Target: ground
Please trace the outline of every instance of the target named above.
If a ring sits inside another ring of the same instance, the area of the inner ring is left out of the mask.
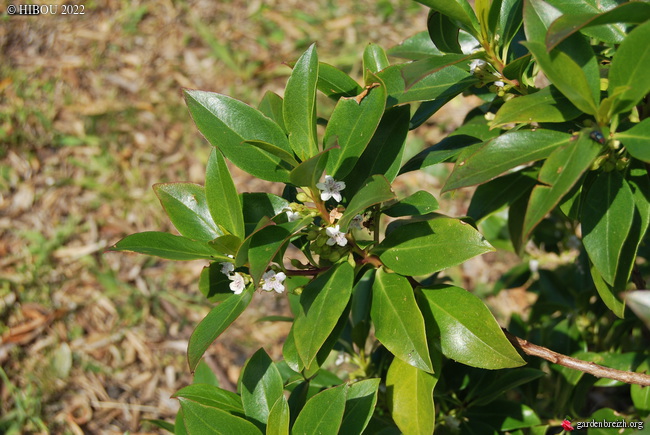
[[[170,0],[159,2],[109,0],[84,2],[84,15],[63,15],[63,1],[56,14],[35,16],[0,16],[0,218],[0,416],[0,428],[16,427],[18,433],[155,433],[157,429],[142,419],[173,419],[178,403],[169,396],[192,380],[184,356],[192,329],[211,308],[198,291],[197,280],[205,262],[174,263],[144,256],[104,252],[126,234],[149,230],[174,232],[150,187],[157,182],[184,181],[202,183],[210,146],[196,130],[183,103],[181,88],[192,88],[224,93],[255,105],[267,89],[281,93],[291,69],[282,63],[294,61],[315,40],[320,59],[361,78],[361,54],[369,41],[388,48],[426,27],[426,8],[408,0],[351,1],[245,1]],[[285,323],[255,322],[260,316],[287,312],[285,298],[264,295],[210,349],[205,358],[225,388],[233,389],[243,362],[261,345],[276,359],[281,356],[281,345],[289,326]],[[460,101],[438,116],[408,142],[410,156],[461,122],[469,104]],[[439,189],[442,181],[434,172],[401,178],[399,189]],[[239,191],[278,190],[278,186],[263,184],[232,168]],[[467,206],[462,195],[443,202],[444,213],[461,216]],[[476,269],[495,274],[500,268],[482,266],[479,259],[468,276],[477,276]]]

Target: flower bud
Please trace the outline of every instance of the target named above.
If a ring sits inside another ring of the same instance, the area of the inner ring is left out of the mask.
[[[311,200],[311,199],[307,194],[303,192],[299,192],[296,196],[296,199],[304,203],[305,202],[310,202]]]

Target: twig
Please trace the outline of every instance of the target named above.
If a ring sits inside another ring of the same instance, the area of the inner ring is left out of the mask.
[[[513,335],[504,329],[504,333],[511,343],[528,355],[540,357],[552,363],[587,373],[600,378],[606,378],[616,380],[630,384],[636,384],[644,386],[650,386],[650,375],[643,373],[639,373],[619,370],[602,366],[594,363],[581,360],[557,353],[547,348],[530,343],[528,341]]]

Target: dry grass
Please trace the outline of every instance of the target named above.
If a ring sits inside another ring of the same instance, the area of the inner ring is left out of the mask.
[[[105,248],[127,234],[147,230],[172,230],[149,187],[156,182],[186,180],[201,183],[209,148],[195,130],[184,107],[180,91],[184,87],[222,92],[255,104],[265,90],[281,91],[290,70],[282,62],[295,60],[312,41],[317,40],[320,58],[360,77],[360,53],[369,41],[390,47],[425,25],[426,10],[406,0],[297,2],[293,0],[259,1],[168,1],[157,2],[109,0],[85,2],[85,16],[2,17],[0,29],[0,298],[0,363],[6,375],[0,391],[0,422],[15,424],[18,432],[111,433],[154,431],[153,425],[140,425],[143,418],[173,419],[178,404],[169,396],[190,380],[184,354],[190,332],[209,308],[195,287],[202,262],[174,263],[133,255],[104,253]],[[260,316],[286,310],[284,299],[261,298],[208,352],[208,361],[225,387],[233,387],[243,361],[262,345],[277,358],[287,325],[252,322]],[[241,190],[267,189],[233,170]]]

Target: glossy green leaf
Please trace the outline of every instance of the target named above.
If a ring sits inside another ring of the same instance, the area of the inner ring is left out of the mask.
[[[650,163],[650,118],[647,118],[626,131],[615,133],[615,139],[620,140],[621,142],[632,156],[647,163]]]
[[[601,14],[609,10],[614,8],[624,2],[616,0],[604,0],[596,1],[590,0],[572,1],[568,2],[561,0],[546,0],[565,15],[575,16]],[[602,25],[581,27],[580,32],[587,36],[611,44],[620,44],[626,36],[626,27],[622,24],[604,24]],[[580,25],[579,21],[574,24]]]
[[[448,97],[442,98],[430,101],[425,101],[419,104],[409,123],[409,130],[413,130],[420,126],[425,122],[432,116],[449,103],[454,97],[450,96]],[[402,105],[397,107],[403,107]]]
[[[197,326],[190,337],[188,345],[188,361],[190,370],[194,370],[203,355],[208,348],[221,333],[227,329],[230,324],[236,320],[239,316],[247,307],[252,299],[255,290],[254,286],[250,285],[241,294],[232,296],[212,309],[208,314]]]
[[[524,83],[528,80],[524,76],[532,59],[532,55],[528,53],[512,61],[505,66],[503,70],[503,75],[507,78],[513,80],[517,80]]]
[[[465,0],[416,0],[419,2],[447,16],[453,20],[462,28],[466,31],[475,36],[479,35],[479,25],[478,20],[470,4]]]
[[[205,190],[209,212],[216,223],[221,226],[230,233],[240,238],[244,238],[244,224],[240,199],[224,158],[219,150],[212,151],[208,160],[206,171],[206,185]]]
[[[650,387],[633,384],[630,388],[630,393],[633,404],[639,414],[643,416],[650,414]],[[648,373],[650,370],[650,361],[647,359],[634,370],[637,372]]]
[[[383,48],[376,44],[371,43],[366,46],[363,55],[363,62],[364,80],[367,85],[371,85],[374,79],[374,75],[390,65],[389,61]]]
[[[380,382],[380,378],[371,378],[352,383],[348,387],[345,409],[339,435],[355,435],[363,433],[375,410],[375,406],[377,402],[378,390]]]
[[[373,175],[364,183],[354,197],[350,200],[347,208],[338,222],[341,231],[347,232],[348,225],[357,214],[361,214],[370,206],[394,199],[395,195],[390,184],[383,175]]]
[[[435,410],[433,396],[433,391],[438,379],[433,375],[404,362],[400,358],[395,358],[389,367],[386,377],[386,392],[390,412],[393,420],[404,434],[432,434],[435,424]]]
[[[185,90],[185,96],[186,102],[193,119],[199,130],[212,145],[216,147],[235,165],[254,176],[268,181],[287,182],[289,171],[286,165],[278,158],[258,148],[245,144],[245,140],[258,140],[272,144],[287,151],[291,151],[286,135],[280,126],[257,110],[239,101],[227,96],[209,92],[192,90]]]
[[[386,107],[390,107],[416,101],[425,101],[457,95],[479,81],[473,75],[461,68],[456,66],[451,66],[443,69],[422,79],[409,88],[407,88],[402,74],[402,70],[407,64],[397,64],[386,68],[376,75],[382,80],[386,87],[388,95]]]
[[[553,21],[562,15],[560,11],[548,3],[542,0],[524,0],[523,14],[524,24],[524,28],[527,41],[539,42],[543,44],[545,41],[547,30],[551,25]]]
[[[187,429],[185,425],[184,418],[184,416],[182,408],[178,410],[175,420],[174,427],[174,431],[175,435],[187,435]]]
[[[572,136],[568,134],[550,130],[538,129],[533,131],[527,130],[516,131],[504,134],[488,141],[464,158],[458,160],[444,187],[443,192],[463,187],[479,184],[492,179],[508,170],[520,165],[548,157],[557,148],[568,143]]]
[[[192,384],[206,384],[212,386],[219,387],[219,381],[216,375],[207,363],[203,359],[197,366],[194,372],[192,380]]]
[[[499,399],[502,399],[505,393],[513,390],[519,386],[540,378],[546,376],[545,372],[541,370],[527,367],[522,367],[514,369],[506,370],[498,372],[487,372],[483,382],[474,383],[470,386],[471,406],[485,406]]]
[[[223,410],[230,413],[243,415],[244,410],[240,396],[232,392],[211,385],[196,383],[182,388],[175,393],[172,397],[185,399],[196,402],[202,405]]]
[[[558,122],[562,122],[574,119],[583,113],[570,102],[570,101],[553,86],[551,85],[535,93],[511,99],[506,102],[498,111],[492,123],[493,126],[500,126],[510,123],[519,123],[528,124],[533,122],[540,123],[547,122],[551,123]]]
[[[290,180],[292,184],[298,187],[307,187],[314,189],[327,165],[329,154],[334,148],[329,148],[304,161],[294,169],[291,171]]]
[[[616,171],[600,172],[584,197],[581,215],[582,233],[583,244],[593,264],[607,283],[613,286],[622,249],[631,227],[635,205],[634,197],[627,183],[625,183],[621,174]]]
[[[608,95],[612,96],[617,95],[613,109],[613,113],[619,113],[629,110],[639,103],[650,90],[650,49],[647,42],[650,38],[650,20],[631,31],[617,50],[612,62],[608,75],[609,81]],[[643,5],[648,14],[650,14],[650,4],[639,3],[637,7]],[[617,93],[621,89],[626,89],[622,94]]]
[[[382,213],[392,217],[423,215],[430,213],[436,210],[439,206],[438,202],[432,194],[426,191],[421,191],[416,192],[409,196],[399,201],[382,211]]]
[[[248,247],[248,259],[250,266],[250,274],[255,285],[258,286],[260,279],[283,245],[298,231],[310,223],[313,218],[305,218],[296,221],[275,225],[269,225],[254,233],[250,239],[250,243]]]
[[[590,269],[591,275],[592,278],[597,291],[601,299],[610,310],[619,318],[624,318],[625,307],[625,303],[618,298],[615,290],[612,285],[609,284],[604,280],[602,275],[596,267],[593,264]]]
[[[202,186],[191,183],[162,183],[152,186],[166,212],[172,222],[181,235],[194,240],[210,241],[222,234],[215,224],[208,209],[205,190]]]
[[[229,286],[232,281],[227,278],[229,277],[221,272],[221,263],[217,262],[212,262],[209,266],[204,268],[201,273],[199,279],[199,289],[204,296],[211,302],[221,302],[233,295],[233,293]]]
[[[523,43],[530,51],[545,74],[556,88],[563,94],[579,109],[586,113],[596,115],[600,98],[600,75],[597,60],[588,42],[580,35],[574,35],[551,53],[547,52],[544,44],[537,42],[527,42]],[[562,51],[570,49],[569,53]]]
[[[496,428],[501,431],[513,431],[517,429],[527,428],[541,424],[541,420],[536,414],[534,410],[525,404],[512,401],[502,400],[498,400],[486,406],[474,407],[468,410],[467,414],[468,418],[478,420]]]
[[[193,434],[217,434],[230,435],[234,433],[244,435],[257,435],[262,434],[256,426],[246,420],[219,409],[205,406],[193,401],[185,399],[180,399],[181,408],[184,415],[184,422],[188,433]]]
[[[164,420],[156,419],[143,419],[140,421],[144,422],[149,423],[159,428],[167,431],[171,433],[175,433],[175,425],[171,423]]]
[[[641,433],[644,431],[639,431],[631,427],[629,423],[630,419],[621,417],[621,414],[613,409],[607,408],[600,408],[584,420],[586,421],[607,422],[620,422],[624,420],[628,422],[627,428],[623,429],[619,428],[613,431],[613,428],[609,427],[603,427],[589,428],[588,435],[611,435],[614,431],[618,435],[629,435]]]
[[[375,329],[375,336],[385,347],[399,359],[412,366],[431,373],[433,368],[426,340],[424,321],[416,303],[412,288],[408,281],[405,277],[392,273],[388,273],[380,269],[376,274],[374,283],[371,310],[371,316]]]
[[[320,62],[319,66],[317,88],[327,96],[337,100],[342,97],[353,97],[359,95],[363,89],[358,83],[344,72],[326,63]]]
[[[371,325],[370,312],[372,297],[372,288],[376,271],[375,267],[366,270],[358,280],[353,289],[351,303],[351,316],[350,323],[352,340],[359,348],[363,348],[367,340]]]
[[[371,175],[382,174],[390,183],[394,180],[399,170],[409,128],[410,107],[405,105],[388,109],[384,114],[370,141],[356,163],[354,167],[343,180],[346,184],[345,194],[353,196]]]
[[[451,66],[466,63],[477,56],[473,54],[468,55],[464,54],[445,54],[441,56],[434,56],[409,63],[405,65],[400,69],[407,89],[411,88],[414,84],[431,75]]]
[[[289,435],[290,423],[290,409],[286,398],[282,394],[272,407],[268,417],[268,422],[266,430],[266,435]]]
[[[372,137],[381,119],[384,112],[386,97],[386,88],[380,83],[374,83],[357,97],[351,98],[344,97],[339,100],[331,116],[326,128],[323,141],[328,146],[335,143],[340,146],[331,150],[327,161],[326,172],[338,180],[342,179],[353,169]]]
[[[467,214],[477,222],[506,206],[511,204],[526,192],[530,191],[536,184],[536,170],[523,170],[500,177],[478,186],[472,197]]]
[[[254,140],[248,140],[244,143],[259,148],[264,151],[279,158],[284,162],[288,164],[290,168],[297,167],[299,163],[296,161],[292,152],[289,152],[282,149],[266,142]]]
[[[410,60],[416,60],[436,55],[441,55],[442,53],[435,47],[426,31],[418,33],[411,37],[405,40],[400,44],[388,50],[387,54],[394,57],[403,58]]]
[[[248,237],[257,226],[263,218],[271,218],[283,212],[290,204],[285,199],[273,194],[260,192],[254,192],[252,193],[245,193],[241,194],[240,198],[242,205],[243,216],[245,229],[245,233]]]
[[[304,288],[300,300],[301,308],[294,322],[293,328],[296,347],[297,351],[305,366],[309,367],[330,334],[335,327],[350,298],[354,272],[351,266],[347,263],[341,263],[322,274]]]
[[[446,137],[441,141],[425,149],[412,158],[401,168],[400,173],[401,174],[416,170],[425,168],[445,161],[457,155],[464,149],[470,146],[481,142],[481,139],[468,135],[461,134]]]
[[[569,36],[574,33],[588,27],[619,23],[629,23],[640,24],[650,19],[650,5],[643,2],[628,2],[620,5],[606,12],[600,13],[594,13],[566,14],[555,20],[549,28],[546,38],[546,44],[549,50],[553,48]],[[621,30],[616,42],[621,42],[626,36]],[[615,31],[617,28],[611,28]]]
[[[264,95],[257,108],[266,116],[271,119],[278,124],[285,133],[287,132],[286,128],[284,124],[283,111],[283,101],[282,97],[271,91],[267,91]]]
[[[422,289],[421,306],[431,312],[436,324],[427,325],[429,335],[440,336],[441,350],[446,357],[470,366],[488,369],[497,369],[522,366],[526,364],[506,337],[490,311],[478,297],[464,289],[452,286],[438,286],[434,288]]]
[[[537,185],[532,192],[524,220],[523,231],[527,238],[540,221],[549,213],[572,188],[582,175],[591,165],[602,149],[601,145],[590,139],[588,135],[583,133],[575,140],[557,149],[549,156],[540,170],[538,178],[541,184]]]
[[[346,401],[347,385],[344,384],[336,387],[327,389],[317,394],[308,400],[296,420],[291,433],[297,435],[328,434],[335,434],[339,431],[344,413]]]
[[[215,239],[209,242],[209,245],[218,252],[228,255],[235,255],[241,244],[242,240],[238,237],[230,234],[226,234]]]
[[[127,236],[108,249],[110,251],[127,251],[150,255],[172,260],[189,260],[204,259],[222,261],[230,261],[229,258],[216,252],[208,243],[166,233],[158,232],[143,232]]]
[[[439,217],[431,220],[405,224],[394,230],[371,252],[379,257],[385,265],[400,274],[413,276],[430,274],[459,264],[473,257],[494,250],[481,234],[470,225],[458,219],[443,217]],[[450,244],[450,239],[455,242]]]
[[[278,399],[283,396],[283,382],[279,371],[263,348],[260,348],[246,363],[242,371],[240,384],[241,394],[241,399],[246,416],[262,431],[266,430],[266,425],[271,409]]]
[[[438,49],[446,53],[462,53],[462,51],[458,39],[460,28],[447,16],[439,12],[432,9],[429,13],[427,23],[428,32],[431,40]]]
[[[522,24],[523,0],[502,0],[498,1],[492,1],[490,13],[491,16],[498,16],[495,33],[498,35],[498,40],[501,46],[508,47],[512,40],[519,30]]]
[[[319,65],[315,44],[312,44],[299,59],[294,66],[292,73],[287,83],[284,95],[283,115],[286,127],[289,133],[289,143],[296,155],[303,161],[317,154],[318,152],[316,125],[316,91],[319,74]]]

